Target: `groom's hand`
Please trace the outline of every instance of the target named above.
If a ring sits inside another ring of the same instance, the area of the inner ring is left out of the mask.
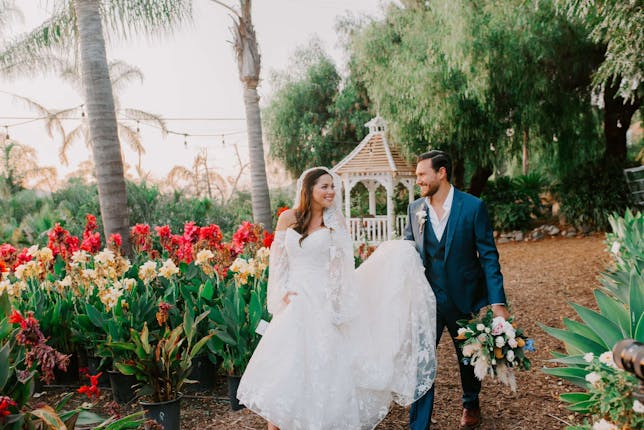
[[[501,304],[494,304],[491,306],[493,313],[494,317],[503,317],[506,321],[510,319],[510,314],[505,305]]]

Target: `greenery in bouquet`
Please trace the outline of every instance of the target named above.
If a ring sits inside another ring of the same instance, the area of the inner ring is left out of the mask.
[[[482,381],[486,376],[490,376],[511,387],[512,391],[516,391],[516,382],[513,369],[529,370],[531,366],[530,360],[525,356],[525,352],[534,350],[534,343],[532,339],[528,339],[520,328],[516,328],[512,317],[507,321],[502,317],[494,317],[492,309],[488,309],[482,317],[459,321],[459,326],[457,340],[462,351],[464,364],[473,366],[476,377]]]
[[[150,332],[146,323],[140,332],[132,329],[129,342],[112,343],[108,345],[111,349],[129,351],[133,354],[133,358],[115,362],[116,368],[125,375],[134,375],[139,383],[139,388],[136,392],[141,396],[150,396],[154,402],[161,402],[175,399],[180,395],[184,384],[192,382],[188,378],[192,365],[192,361],[210,339],[212,334],[197,338],[197,326],[208,316],[206,311],[193,320],[190,312],[183,310],[184,317],[183,322],[173,329],[168,324],[168,312],[171,306],[162,302],[157,317],[160,323],[164,325],[162,333],[155,334]]]

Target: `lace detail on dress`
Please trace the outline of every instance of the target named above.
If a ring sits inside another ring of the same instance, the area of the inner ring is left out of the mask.
[[[332,243],[329,249],[329,275],[328,286],[326,290],[326,296],[329,302],[332,322],[336,325],[340,325],[350,320],[356,316],[358,312],[357,305],[357,297],[355,289],[354,277],[353,277],[355,269],[352,250],[353,250],[351,242],[346,230],[340,229],[338,230],[331,230]]]
[[[283,299],[287,292],[289,263],[288,265],[288,257],[286,249],[286,231],[277,231],[270,249],[269,266],[269,277],[267,287],[267,304],[268,312],[274,315],[282,311],[287,306]]]

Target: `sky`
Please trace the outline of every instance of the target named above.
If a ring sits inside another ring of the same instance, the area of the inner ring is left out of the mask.
[[[152,39],[143,37],[114,42],[108,46],[108,59],[124,61],[141,69],[144,75],[144,83],[132,82],[118,94],[122,107],[141,109],[172,119],[167,121],[168,128],[179,133],[214,135],[202,137],[185,137],[171,134],[164,138],[158,130],[141,123],[140,128],[146,152],[142,160],[143,169],[150,172],[155,179],[163,179],[174,165],[191,166],[197,153],[206,147],[210,167],[225,175],[234,175],[238,169],[234,149],[236,144],[245,163],[248,157],[242,87],[238,77],[229,28],[231,19],[225,9],[208,0],[194,0],[194,21],[170,34]],[[285,70],[295,49],[308,44],[312,37],[317,37],[339,67],[346,61],[335,30],[337,18],[350,13],[354,15],[364,14],[377,18],[382,16],[383,5],[388,0],[254,0],[253,17],[262,57],[262,81],[259,88],[262,106],[270,99],[271,90],[268,78],[272,70]],[[38,114],[2,91],[29,97],[51,109],[56,110],[80,105],[83,101],[75,89],[55,75],[43,72],[42,76],[8,80],[0,76],[0,133],[7,124],[11,138],[35,148],[41,165],[57,167],[60,179],[77,168],[78,164],[90,157],[89,149],[80,141],[69,149],[69,166],[62,165],[58,157],[60,138],[52,140],[44,130],[44,123],[40,121],[12,126],[25,120],[7,117],[34,118]],[[14,25],[8,35],[14,36],[41,23],[51,9],[53,0],[16,0],[24,16],[23,22]],[[137,155],[125,148],[126,163],[136,165]],[[186,118],[225,118],[230,120],[179,120]],[[66,132],[74,128],[79,121],[66,121]]]

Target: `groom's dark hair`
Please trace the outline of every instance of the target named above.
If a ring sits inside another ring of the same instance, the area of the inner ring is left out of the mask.
[[[431,150],[431,151],[421,154],[417,157],[417,163],[423,160],[432,159],[432,168],[437,172],[441,167],[445,167],[447,180],[450,181],[452,172],[452,162],[451,158],[449,154],[443,151],[437,150]]]

